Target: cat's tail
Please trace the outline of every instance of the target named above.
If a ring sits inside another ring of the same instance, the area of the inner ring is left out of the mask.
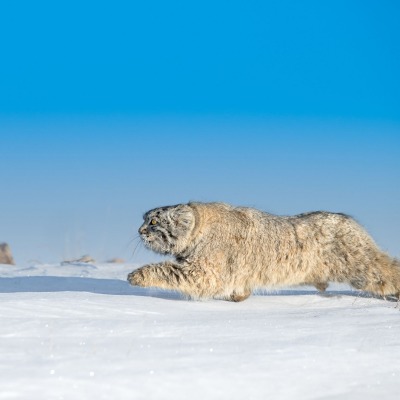
[[[400,300],[400,260],[392,257],[382,252],[374,261],[375,261],[368,273],[368,278],[366,281],[366,287],[362,289],[384,297],[389,296],[393,296]]]

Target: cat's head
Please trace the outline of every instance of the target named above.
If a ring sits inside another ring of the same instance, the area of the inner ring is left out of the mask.
[[[187,205],[182,204],[178,205],[162,207],[153,209],[145,213],[143,217],[144,222],[138,230],[141,238],[147,247],[158,253],[178,255],[184,251],[190,245],[190,237],[195,225],[195,215],[192,208]]]

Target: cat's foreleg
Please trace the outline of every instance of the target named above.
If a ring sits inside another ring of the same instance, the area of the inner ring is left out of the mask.
[[[215,296],[215,288],[210,280],[201,268],[179,265],[170,261],[158,263],[146,265],[130,273],[127,279],[131,285],[143,287],[156,287],[169,290],[178,290],[191,297],[196,298],[203,298]]]

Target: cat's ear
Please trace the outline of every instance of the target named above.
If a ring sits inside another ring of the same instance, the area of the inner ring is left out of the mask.
[[[193,214],[191,209],[188,205],[182,204],[177,206],[173,209],[173,211],[171,217],[172,221],[176,224],[180,223],[185,225],[190,223],[191,222],[193,218]]]

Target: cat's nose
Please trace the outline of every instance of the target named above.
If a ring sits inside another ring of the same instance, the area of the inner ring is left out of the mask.
[[[141,234],[146,234],[147,232],[147,228],[143,226],[141,226],[138,231],[140,235]]]

